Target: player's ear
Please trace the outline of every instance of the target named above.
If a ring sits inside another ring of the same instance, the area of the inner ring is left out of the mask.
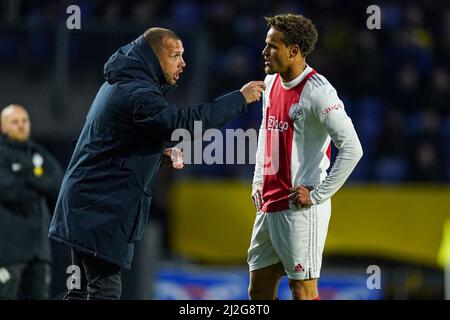
[[[301,55],[300,49],[298,45],[291,45],[290,48],[290,58],[295,58],[296,56],[300,54]]]

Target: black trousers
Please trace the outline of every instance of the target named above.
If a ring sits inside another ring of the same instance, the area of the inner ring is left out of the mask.
[[[38,260],[32,260],[28,262],[18,263],[4,266],[0,266],[0,300],[14,300],[20,298],[30,300],[45,300],[49,298],[49,290],[51,277],[50,272],[50,263]]]
[[[82,253],[72,250],[72,262],[73,268],[72,279],[68,279],[67,283],[68,287],[68,291],[63,300],[116,300],[120,299],[122,289],[121,282],[121,272],[120,267],[116,265],[87,254]]]

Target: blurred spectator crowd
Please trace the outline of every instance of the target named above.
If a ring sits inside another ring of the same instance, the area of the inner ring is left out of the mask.
[[[372,3],[333,0],[301,1],[244,0],[237,1],[215,0],[168,0],[100,1],[74,0],[66,3],[80,5],[84,28],[101,25],[117,37],[111,42],[101,44],[98,35],[74,37],[74,53],[71,57],[79,73],[95,65],[99,75],[106,57],[122,43],[120,28],[133,26],[140,30],[156,24],[171,28],[182,36],[188,57],[186,73],[195,73],[199,65],[189,65],[190,46],[194,41],[195,34],[184,38],[185,31],[193,28],[205,31],[208,44],[202,60],[207,69],[207,90],[203,96],[210,98],[235,89],[247,81],[264,77],[261,53],[267,29],[263,16],[284,12],[300,13],[310,18],[319,30],[318,45],[307,61],[330,81],[337,90],[358,131],[365,153],[352,177],[352,181],[371,181],[388,183],[407,182],[437,182],[448,183],[450,179],[450,86],[449,69],[450,43],[450,4],[446,1],[423,1],[419,2],[377,1],[381,9],[381,30],[369,30],[366,26],[366,7]],[[42,25],[54,25],[67,17],[64,10],[61,16],[61,1],[37,1],[1,0],[0,59],[3,64],[24,62],[23,55],[30,55],[26,60],[32,68],[46,67],[53,59],[55,50],[51,32],[33,32],[34,27]],[[195,169],[203,175],[251,176],[252,167],[243,167],[215,166],[209,167],[205,165]],[[258,128],[260,124],[261,108],[252,108],[249,113],[230,124],[227,128]],[[18,40],[9,30],[9,25],[21,25],[29,31],[27,38]],[[29,50],[22,50],[25,41]]]

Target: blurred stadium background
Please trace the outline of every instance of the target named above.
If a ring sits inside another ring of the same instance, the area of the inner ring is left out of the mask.
[[[0,0],[0,107],[19,102],[29,109],[32,122],[32,138],[47,147],[65,168],[70,158],[73,140],[77,138],[91,102],[103,80],[103,66],[109,56],[120,46],[134,39],[150,26],[162,26],[175,30],[183,39],[187,67],[178,87],[168,99],[183,105],[190,105],[239,88],[246,82],[264,77],[261,54],[267,30],[263,16],[288,11],[303,14],[312,19],[319,31],[319,43],[307,62],[327,77],[337,90],[357,129],[365,154],[346,186],[333,199],[333,210],[319,286],[323,299],[443,299],[445,290],[444,261],[449,259],[450,249],[450,93],[449,89],[450,7],[448,1],[343,1],[329,0],[307,1],[242,0],[234,2],[225,0],[73,1]],[[147,233],[138,250],[133,269],[124,273],[124,299],[245,299],[248,281],[246,256],[254,215],[250,197],[253,165],[188,165],[181,173],[163,169],[158,180]],[[65,290],[69,251],[53,243],[52,299],[59,299]],[[261,106],[253,106],[247,114],[230,124],[227,128],[259,128],[261,116]],[[81,30],[66,29],[66,7],[76,3],[81,9]],[[381,30],[368,30],[366,7],[376,3],[381,9]],[[382,283],[380,290],[369,290],[366,284],[368,277],[367,268],[372,265],[380,266]],[[289,294],[285,280],[280,289],[280,297],[288,300]]]

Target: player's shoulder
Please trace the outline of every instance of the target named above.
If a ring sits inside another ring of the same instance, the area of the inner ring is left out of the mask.
[[[338,95],[335,89],[332,84],[328,81],[326,77],[321,74],[317,72],[313,72],[315,73],[308,79],[306,90],[308,91],[306,99],[309,100],[313,108],[320,110],[331,105],[341,103]]]
[[[308,82],[312,90],[319,88],[321,88],[319,90],[329,89],[330,88],[335,89],[325,76],[315,70],[314,69],[312,76],[309,78]]]
[[[309,90],[309,94],[313,100],[318,99],[322,99],[326,97],[335,97],[337,94],[336,90],[326,77],[316,71],[308,80],[307,85]]]

